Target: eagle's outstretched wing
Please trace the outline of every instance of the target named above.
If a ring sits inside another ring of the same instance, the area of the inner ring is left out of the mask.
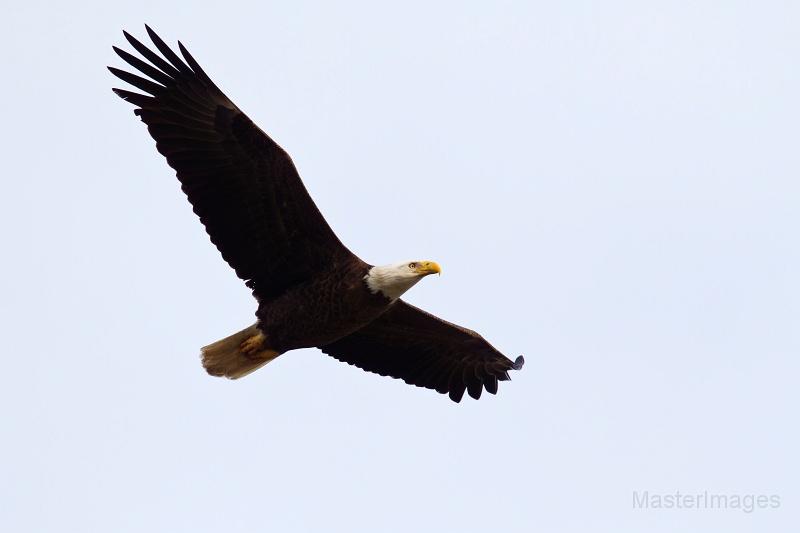
[[[522,355],[512,362],[475,332],[445,321],[398,299],[387,312],[360,330],[333,343],[319,347],[323,352],[339,360],[377,374],[403,379],[406,383],[435,390],[440,393],[449,395],[453,401],[460,402],[466,389],[475,400],[480,397],[483,388],[494,395],[497,391],[499,381],[509,380],[508,370],[520,370],[525,362]]]
[[[147,126],[161,153],[176,172],[183,190],[223,258],[252,289],[257,297],[270,297],[324,269],[355,258],[338,239],[321,214],[306,190],[289,156],[245,115],[209,78],[181,43],[178,44],[183,61],[147,26],[147,32],[163,58],[125,32],[126,39],[149,63],[115,47],[114,52],[148,79],[109,66],[111,73],[148,94],[113,89],[115,93],[138,108],[134,111]]]

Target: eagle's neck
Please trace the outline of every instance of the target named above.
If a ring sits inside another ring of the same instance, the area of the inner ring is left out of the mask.
[[[364,277],[365,282],[370,291],[374,294],[380,293],[391,300],[395,300],[417,283],[421,278],[418,276],[409,274],[405,262],[398,265],[373,266]]]

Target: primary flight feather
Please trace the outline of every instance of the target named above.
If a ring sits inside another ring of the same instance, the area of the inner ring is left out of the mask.
[[[374,373],[404,380],[408,384],[433,389],[459,403],[465,391],[476,400],[484,389],[496,394],[499,381],[509,380],[508,370],[519,370],[525,362],[521,356],[512,362],[473,331],[445,321],[402,301],[399,297],[426,275],[441,272],[437,263],[430,261],[409,261],[381,266],[368,265],[347,249],[330,228],[306,190],[289,155],[261,130],[217,87],[180,42],[181,59],[150,27],[145,27],[159,55],[126,32],[124,37],[145,61],[114,46],[114,51],[144,77],[109,66],[111,72],[143,93],[114,88],[115,93],[135,106],[135,113],[145,123],[160,152],[175,171],[187,197],[224,259],[252,290],[258,302],[257,323],[202,349],[202,363],[209,374],[234,379],[245,376],[289,350],[314,346],[337,359]]]

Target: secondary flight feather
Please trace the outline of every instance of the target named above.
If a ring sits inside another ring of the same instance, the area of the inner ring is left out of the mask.
[[[124,31],[125,38],[141,58],[114,46],[114,51],[139,74],[109,67],[113,74],[142,92],[114,88],[115,93],[136,107],[134,112],[146,125],[158,149],[176,173],[182,188],[220,254],[252,291],[257,300],[256,323],[201,350],[202,364],[209,374],[236,379],[245,376],[292,349],[315,347],[339,360],[377,374],[401,379],[409,384],[436,390],[459,403],[465,392],[477,400],[484,389],[495,395],[499,381],[509,380],[509,370],[520,370],[524,362],[522,355],[512,362],[475,332],[440,319],[401,300],[400,296],[424,277],[441,271],[437,263],[421,259],[373,267],[360,259],[342,244],[308,194],[289,155],[263,131],[255,125],[214,83],[179,41],[180,57],[147,25],[147,33],[161,56]]]

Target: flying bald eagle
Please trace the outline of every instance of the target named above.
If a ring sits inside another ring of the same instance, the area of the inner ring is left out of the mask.
[[[114,46],[113,50],[146,78],[109,66],[114,75],[147,94],[114,88],[116,94],[137,107],[134,112],[147,126],[157,148],[177,174],[181,186],[210,237],[226,261],[253,292],[258,304],[256,324],[201,349],[202,364],[209,374],[235,379],[248,375],[287,351],[314,346],[339,360],[377,374],[401,379],[409,384],[436,390],[459,403],[465,391],[478,400],[483,388],[495,395],[499,381],[509,380],[508,370],[520,370],[524,362],[522,355],[512,362],[475,332],[440,319],[401,300],[400,296],[424,277],[441,271],[437,262],[419,260],[374,266],[359,259],[340,242],[307,192],[289,155],[258,127],[214,84],[183,45],[178,43],[183,60],[146,25],[149,36],[163,58],[126,32],[125,38],[149,63]]]

